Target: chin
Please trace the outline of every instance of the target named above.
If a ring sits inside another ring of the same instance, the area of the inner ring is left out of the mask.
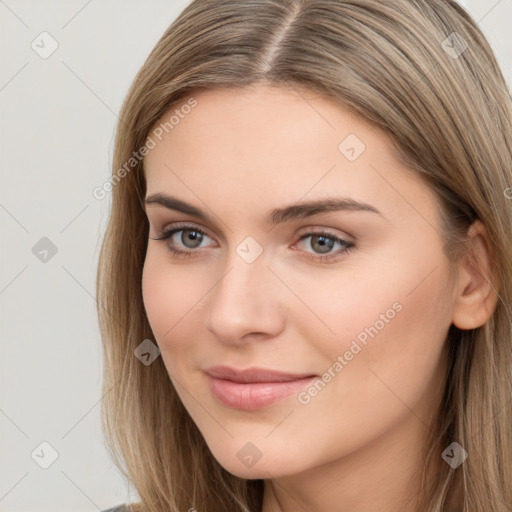
[[[298,467],[297,461],[291,457],[287,457],[285,453],[280,454],[278,448],[275,450],[270,447],[264,448],[260,451],[254,444],[248,442],[238,445],[228,452],[216,453],[212,451],[213,455],[219,464],[227,471],[233,475],[245,479],[265,479],[286,476],[304,470],[304,467]],[[270,452],[265,457],[265,451]],[[302,466],[305,460],[301,458]]]

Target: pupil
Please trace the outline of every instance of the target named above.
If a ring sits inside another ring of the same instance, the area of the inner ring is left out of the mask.
[[[195,245],[192,245],[192,247],[195,247],[200,244],[202,235],[199,233],[195,231],[191,230],[187,230],[183,233],[188,232],[189,234],[184,240],[182,235],[182,240],[184,243],[184,245],[187,245],[186,241],[191,241],[193,242],[199,240],[199,243]]]
[[[330,251],[328,250],[331,249],[334,243],[335,242],[327,237],[321,235],[319,236],[312,237],[319,242],[320,246],[320,252],[321,252],[325,253]],[[331,240],[327,243],[326,240]]]

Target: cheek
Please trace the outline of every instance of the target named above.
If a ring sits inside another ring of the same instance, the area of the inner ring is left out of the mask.
[[[438,394],[443,368],[439,363],[446,333],[450,324],[445,286],[448,277],[442,263],[429,277],[425,278],[436,265],[431,262],[396,262],[395,268],[377,272],[366,271],[364,276],[341,288],[327,301],[314,302],[315,296],[309,293],[310,304],[325,306],[323,320],[336,332],[336,336],[318,335],[318,325],[313,329],[310,322],[302,321],[301,338],[308,339],[316,361],[324,361],[317,368],[322,380],[301,394],[295,423],[280,428],[282,437],[293,436],[298,424],[308,425],[311,432],[323,431],[324,435],[309,437],[310,453],[320,461],[344,454],[366,444],[410,416],[413,424],[427,423],[432,408],[440,398]],[[345,441],[340,442],[340,431]]]
[[[160,348],[165,362],[167,352],[172,349],[174,351],[182,349],[188,344],[179,342],[185,337],[180,336],[180,330],[187,324],[188,315],[193,314],[192,308],[196,307],[203,293],[198,292],[196,286],[191,284],[191,277],[178,269],[173,269],[172,265],[158,254],[148,251],[142,275],[142,292],[145,309],[153,333]]]
[[[370,426],[382,414],[382,419],[396,417],[407,411],[405,404],[413,408],[434,390],[433,379],[438,376],[440,359],[447,331],[451,323],[450,295],[446,287],[448,280],[448,269],[441,257],[438,261],[424,257],[423,261],[415,255],[405,254],[400,261],[396,259],[384,269],[382,265],[374,267],[367,265],[364,274],[359,275],[355,269],[340,281],[327,301],[321,303],[325,305],[323,320],[336,332],[336,336],[321,336],[318,347],[320,353],[330,355],[324,362],[326,372],[329,368],[336,376],[326,386],[332,390],[318,394],[317,406],[327,408],[332,401],[338,402],[343,412],[352,411],[350,418],[366,418]],[[315,339],[310,327],[304,327],[304,337]]]
[[[320,299],[323,309],[325,322],[332,327],[340,339],[357,339],[362,347],[373,348],[368,354],[368,362],[379,362],[388,350],[391,354],[418,345],[420,351],[428,352],[430,347],[448,328],[451,322],[450,293],[446,286],[449,276],[449,266],[436,241],[425,237],[414,244],[410,240],[398,241],[388,248],[381,250],[343,272],[332,287],[327,299]],[[426,347],[424,341],[430,341]],[[430,247],[428,251],[422,247]]]

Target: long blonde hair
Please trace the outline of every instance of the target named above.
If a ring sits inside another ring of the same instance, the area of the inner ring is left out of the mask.
[[[217,88],[241,88],[261,82],[312,89],[329,96],[389,134],[400,158],[413,171],[420,173],[438,195],[446,253],[454,263],[463,254],[468,226],[478,218],[486,225],[492,245],[492,259],[499,285],[499,301],[490,319],[480,328],[462,331],[452,325],[449,331],[450,363],[438,419],[425,449],[424,468],[455,440],[470,454],[467,460],[455,470],[445,463],[432,482],[424,475],[420,499],[429,512],[508,512],[512,511],[512,317],[512,113],[510,93],[491,47],[474,20],[453,0],[193,0],[164,33],[136,77],[122,107],[115,142],[112,181],[103,190],[112,192],[112,207],[99,259],[97,279],[98,313],[104,351],[102,425],[114,463],[137,491],[141,501],[130,506],[134,512],[177,512],[196,508],[199,512],[261,511],[263,480],[244,480],[225,471],[210,453],[202,436],[177,396],[161,358],[146,366],[133,353],[144,339],[155,340],[145,313],[140,287],[149,230],[144,208],[145,182],[143,159],[130,160],[147,142],[150,131],[172,105],[193,96],[194,91]]]

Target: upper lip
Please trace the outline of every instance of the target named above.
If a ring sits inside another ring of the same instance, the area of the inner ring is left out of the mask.
[[[286,382],[315,376],[312,374],[294,374],[266,368],[253,367],[244,369],[238,369],[226,366],[213,366],[204,371],[212,377],[242,383],[278,382]]]

